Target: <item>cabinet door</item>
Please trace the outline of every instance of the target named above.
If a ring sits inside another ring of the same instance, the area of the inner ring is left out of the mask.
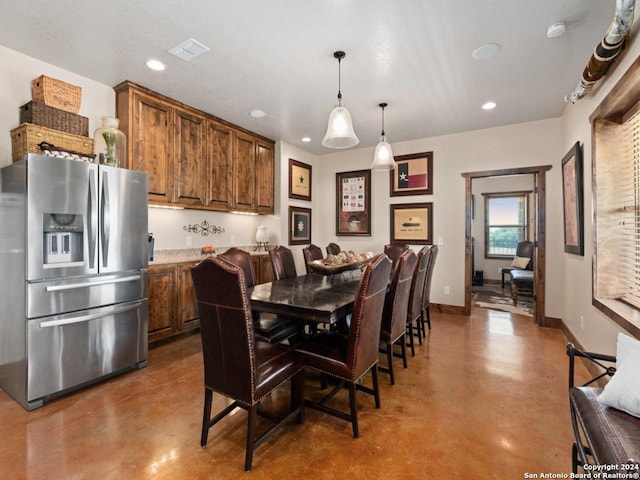
[[[233,202],[232,187],[233,189],[232,136],[231,129],[225,125],[211,120],[207,121],[207,157],[205,178],[207,178],[207,190],[206,197],[207,205],[213,209],[217,210],[226,211],[230,210]]]
[[[234,153],[235,167],[233,176],[234,196],[233,208],[242,211],[255,211],[255,188],[256,160],[255,141],[254,137],[243,132],[238,131],[234,131],[233,151]]]
[[[174,185],[176,202],[187,205],[204,205],[205,199],[206,179],[204,175],[205,147],[205,117],[186,110],[175,109],[174,118],[175,134],[173,147],[174,151],[175,178]]]
[[[179,265],[179,271],[178,306],[178,321],[182,331],[190,330],[199,326],[199,321],[195,291],[191,275],[191,269],[195,264],[190,262]]]
[[[261,214],[273,214],[274,210],[274,148],[272,144],[258,140],[256,147],[256,204],[257,212]]]
[[[169,203],[174,201],[173,189],[174,167],[172,146],[173,142],[172,128],[173,122],[171,105],[139,92],[133,92],[133,124],[130,128],[130,136],[129,140],[132,144],[130,150],[132,158],[128,162],[132,169],[146,172],[148,176],[149,201],[159,203]]]
[[[149,343],[173,335],[176,329],[176,300],[175,296],[176,274],[176,268],[172,265],[155,265],[149,267],[148,274],[148,302],[149,306],[148,319],[148,325]]]

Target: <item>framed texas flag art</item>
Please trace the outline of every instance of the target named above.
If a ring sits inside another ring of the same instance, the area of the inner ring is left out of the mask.
[[[423,152],[423,153],[395,156],[396,169],[390,171],[390,196],[396,196],[433,194],[433,152]]]

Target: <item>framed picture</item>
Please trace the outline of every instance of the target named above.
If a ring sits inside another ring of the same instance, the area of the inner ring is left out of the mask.
[[[299,207],[289,206],[289,245],[307,244],[311,243],[311,209]]]
[[[424,245],[433,244],[433,203],[413,203],[409,204],[394,204],[390,205],[390,222],[391,242],[399,242],[417,245]]]
[[[584,235],[583,212],[583,166],[582,153],[579,142],[576,142],[567,153],[562,160],[563,197],[564,225],[564,252],[580,255],[584,255]]]
[[[289,161],[289,198],[311,201],[312,175],[312,167],[308,165],[290,158]]]
[[[336,236],[371,236],[371,202],[370,200],[371,170],[361,170],[357,171],[336,173]]]
[[[397,168],[390,171],[390,196],[399,196],[433,194],[433,152],[424,152],[422,153],[398,156],[394,156]]]

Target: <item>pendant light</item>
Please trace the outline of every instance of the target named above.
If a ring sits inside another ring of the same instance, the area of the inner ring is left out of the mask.
[[[355,133],[353,128],[351,116],[349,112],[343,105],[342,100],[342,96],[340,88],[340,67],[341,61],[345,56],[345,52],[341,51],[336,51],[333,55],[338,60],[339,70],[339,86],[337,98],[338,102],[337,106],[331,111],[328,122],[328,126],[326,134],[322,142],[322,145],[329,148],[335,148],[339,149],[352,147],[358,144],[359,140]]]
[[[382,128],[380,140],[375,149],[374,158],[370,168],[372,170],[385,171],[394,169],[396,166],[390,144],[386,140],[384,128],[384,110],[388,103],[380,103],[379,106],[382,110]]]

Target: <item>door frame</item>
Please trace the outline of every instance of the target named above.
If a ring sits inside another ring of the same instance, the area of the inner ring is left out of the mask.
[[[534,200],[535,212],[533,269],[535,278],[533,292],[534,297],[533,306],[533,314],[534,322],[540,326],[547,326],[545,314],[545,290],[546,254],[546,172],[551,169],[551,165],[506,169],[469,172],[460,174],[465,178],[465,298],[464,315],[471,315],[472,285],[472,234],[471,230],[472,224],[472,179],[477,178],[530,174],[534,175]]]

